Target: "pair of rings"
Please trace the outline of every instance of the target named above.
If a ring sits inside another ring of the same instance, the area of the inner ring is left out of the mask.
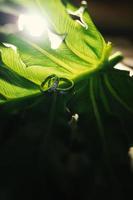
[[[41,83],[41,90],[42,92],[49,91],[61,91],[66,92],[70,90],[74,87],[74,82],[72,80],[62,77],[58,77],[58,76],[54,74],[49,76]]]

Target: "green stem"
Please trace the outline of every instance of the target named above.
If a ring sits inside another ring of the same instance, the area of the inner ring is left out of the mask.
[[[53,125],[55,117],[56,111],[57,96],[57,93],[54,93],[53,95],[53,99],[51,105],[49,116],[49,121],[46,135],[47,137],[52,131]]]
[[[90,80],[90,96],[92,103],[94,112],[98,126],[100,133],[100,134],[102,137],[103,139],[104,137],[103,132],[104,132],[101,120],[99,111],[97,105],[97,104],[94,93],[94,88],[95,90],[94,85],[94,83],[93,76]]]
[[[92,75],[93,77],[93,74],[99,72],[97,71],[103,70],[101,69],[105,67],[103,66],[102,68],[97,66],[95,68],[93,67],[88,70],[84,72],[79,74],[78,76],[74,77],[73,78],[74,83],[90,78],[91,78]],[[116,53],[109,57],[109,62],[106,66],[106,63],[105,66],[107,69],[107,65],[112,68],[114,66],[120,62],[123,58],[122,54],[120,53],[122,52],[116,52]]]
[[[99,84],[100,96],[101,98],[106,111],[108,112],[106,113],[111,113],[110,109],[107,98],[105,94],[105,93],[102,82],[100,81],[102,81],[99,77]]]
[[[111,67],[111,68],[120,62],[123,58],[123,56],[121,52],[116,52],[116,53],[109,57],[109,67]]]
[[[114,89],[108,79],[107,75],[104,75],[104,80],[107,87],[114,98],[122,105],[124,105],[122,106],[128,110],[128,111],[133,112],[133,110],[120,98],[118,94]]]

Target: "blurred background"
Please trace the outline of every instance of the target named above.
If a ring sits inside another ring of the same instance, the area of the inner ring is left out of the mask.
[[[87,0],[88,4],[88,9],[91,16],[96,25],[102,34],[103,34],[107,41],[111,41],[113,43],[114,51],[119,50],[123,53],[126,59],[124,60],[124,64],[128,65],[132,71],[133,66],[133,13],[133,0],[129,0],[125,1],[119,0],[115,1],[109,0]],[[10,4],[11,0],[0,0],[0,38],[2,39],[3,26],[7,28],[7,31],[12,32],[15,27],[8,25],[8,26],[4,24],[9,24],[15,22],[15,18],[14,14],[13,7],[17,5],[14,4]],[[77,6],[80,6],[81,0],[69,0]],[[8,9],[3,8],[3,4],[9,4]],[[12,14],[6,14],[6,10],[7,11]]]
[[[95,22],[102,31],[108,34],[117,35],[125,35],[132,36],[133,32],[133,1],[131,0],[124,1],[120,0],[115,1],[107,0],[88,0],[88,7],[89,11]],[[78,4],[80,4],[80,1],[78,0],[73,1]]]

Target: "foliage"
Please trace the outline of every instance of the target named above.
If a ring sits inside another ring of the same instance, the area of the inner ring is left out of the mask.
[[[93,23],[86,9],[85,0],[79,9],[70,4],[68,1],[54,0],[40,0],[30,1],[8,0],[6,3],[18,10],[18,6],[27,12],[33,10],[41,15],[47,21],[48,27],[43,36],[39,39],[32,38],[22,31],[10,35],[6,34],[4,39],[0,44],[0,111],[1,131],[8,132],[8,136],[3,135],[3,145],[0,152],[0,165],[5,169],[7,178],[11,181],[6,181],[5,177],[1,178],[1,182],[5,181],[5,185],[11,184],[11,188],[13,191],[14,184],[18,185],[19,190],[23,190],[24,184],[30,195],[30,190],[34,193],[40,194],[47,199],[51,199],[55,198],[54,194],[58,194],[63,199],[83,199],[90,198],[95,199],[99,198],[99,194],[104,195],[105,199],[111,199],[108,193],[108,189],[116,197],[123,197],[121,190],[119,195],[119,189],[130,186],[130,181],[121,181],[124,171],[127,166],[128,158],[127,152],[133,141],[132,133],[133,105],[133,80],[127,72],[113,68],[122,58],[121,53],[111,54],[112,44],[106,42]],[[62,40],[58,48],[53,49],[51,34]],[[21,191],[22,195],[17,196],[17,199],[25,198],[30,199],[26,192]],[[96,194],[96,189],[101,187],[105,190]],[[22,177],[18,176],[17,169],[22,175]],[[6,137],[10,137],[6,144]],[[125,169],[120,167],[126,164]],[[6,131],[9,126],[11,131]],[[37,195],[36,199],[41,199]]]
[[[15,34],[6,36],[6,41],[0,45],[1,58],[0,87],[0,100],[1,104],[13,101],[20,101],[27,98],[35,96],[45,96],[46,92],[51,92],[66,93],[65,99],[66,105],[68,101],[77,103],[71,103],[71,108],[80,113],[88,112],[91,104],[93,112],[96,117],[99,128],[102,131],[99,109],[96,105],[102,102],[100,106],[105,108],[105,112],[117,115],[116,106],[115,107],[116,101],[120,108],[121,107],[130,112],[133,110],[133,96],[132,89],[133,85],[132,78],[125,72],[121,72],[114,68],[114,65],[121,60],[122,56],[118,53],[112,56],[111,55],[111,43],[106,43],[101,35],[93,23],[83,4],[78,10],[66,1],[64,5],[61,0],[51,1],[44,1],[38,0],[34,2],[29,1],[16,2],[19,4],[25,3],[23,4],[28,7],[28,3],[37,8],[48,23],[48,27],[52,34],[54,34],[59,37],[63,36],[63,40],[58,49],[51,49],[51,40],[48,32],[39,40],[33,40],[26,35],[20,32]],[[76,20],[72,17],[77,17]]]

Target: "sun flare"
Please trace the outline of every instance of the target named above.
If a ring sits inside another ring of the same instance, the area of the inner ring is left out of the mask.
[[[19,31],[27,30],[25,31],[32,36],[37,37],[38,37],[42,36],[47,26],[47,25],[44,19],[41,17],[37,15],[34,14],[30,15],[22,14],[19,16],[18,23],[18,27]]]

